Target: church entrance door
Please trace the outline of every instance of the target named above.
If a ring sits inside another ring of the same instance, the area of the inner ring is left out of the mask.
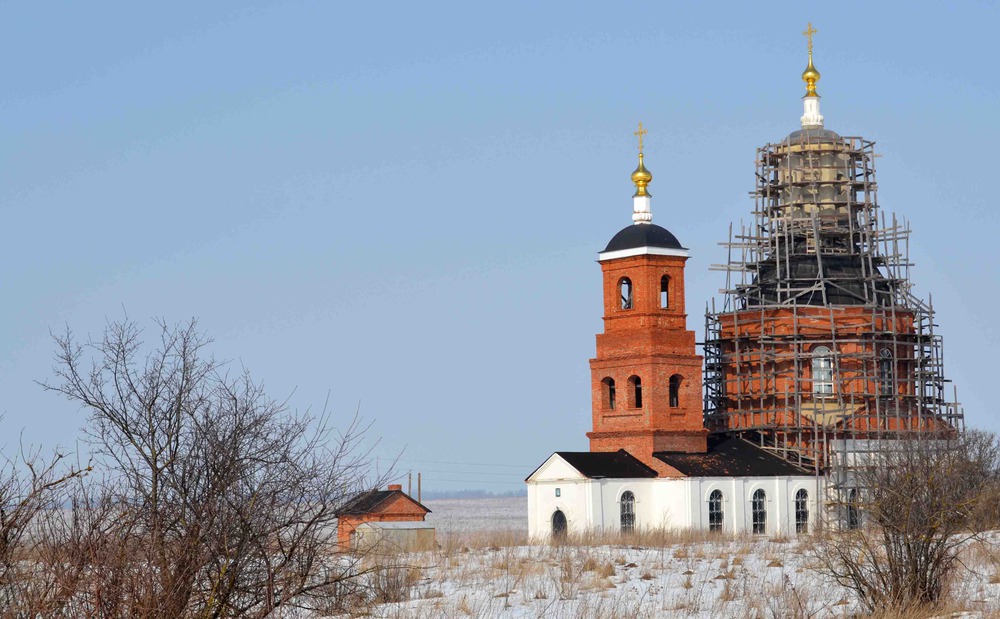
[[[553,537],[565,537],[567,530],[567,521],[563,512],[557,509],[553,514],[552,519],[552,531]]]

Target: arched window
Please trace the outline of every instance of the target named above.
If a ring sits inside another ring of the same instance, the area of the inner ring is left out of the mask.
[[[721,491],[717,489],[711,492],[708,501],[708,522],[710,531],[722,531],[723,525],[723,495]]]
[[[800,489],[795,493],[794,507],[796,532],[801,534],[808,533],[808,521],[809,517],[808,506],[808,492],[804,489]]]
[[[630,491],[626,491],[621,495],[620,504],[620,519],[621,533],[626,534],[634,532],[635,526],[635,499],[634,494]]]
[[[560,510],[557,509],[553,514],[551,519],[552,525],[552,534],[554,539],[565,539],[567,532],[567,520],[564,513]]]
[[[627,277],[622,277],[619,282],[620,300],[620,308],[624,310],[633,309],[633,292],[631,280]]]
[[[860,528],[861,524],[861,515],[860,511],[858,490],[855,488],[851,488],[848,494],[848,500],[846,508],[847,524],[848,529],[854,530]]]
[[[832,395],[834,393],[833,370],[833,361],[831,350],[825,346],[819,346],[812,350],[812,391],[814,395],[823,397]]]
[[[879,376],[879,395],[885,397],[891,397],[895,395],[895,380],[894,361],[892,353],[888,348],[882,348],[880,352],[878,376]]]
[[[669,307],[670,278],[666,275],[662,275],[660,282],[660,307],[664,309],[670,308]]]
[[[629,386],[630,408],[642,408],[643,404],[642,397],[642,390],[641,379],[637,376],[632,375],[628,380]]]
[[[603,402],[606,409],[614,409],[616,405],[616,388],[614,379],[607,377],[602,380]]]
[[[670,377],[669,382],[669,407],[679,407],[679,395],[682,378],[678,373]]]
[[[762,534],[766,533],[766,495],[763,489],[758,489],[753,493],[751,503],[752,525],[752,532],[755,534]]]

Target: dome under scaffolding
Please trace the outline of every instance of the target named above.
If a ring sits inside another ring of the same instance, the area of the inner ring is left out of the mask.
[[[878,206],[874,143],[861,137],[845,137],[824,128],[814,84],[820,77],[812,63],[810,39],[810,62],[802,78],[808,83],[802,129],[756,150],[753,221],[729,234],[726,263],[712,268],[726,273],[720,306],[714,300],[706,310],[704,347],[705,423],[711,433],[744,439],[831,479],[832,502],[850,482],[850,465],[885,439],[932,433],[946,438],[963,429],[964,415],[944,373],[943,341],[935,331],[933,306],[912,293],[908,224],[882,212]]]
[[[833,473],[854,447],[872,439],[926,432],[950,433],[962,428],[963,415],[944,377],[942,338],[935,333],[932,304],[913,296],[908,251],[909,225],[882,213],[877,202],[874,143],[859,137],[842,137],[828,130],[804,130],[757,150],[754,221],[730,235],[727,263],[714,268],[727,274],[721,306],[707,307],[705,339],[705,420],[710,432],[739,436],[820,473]]]

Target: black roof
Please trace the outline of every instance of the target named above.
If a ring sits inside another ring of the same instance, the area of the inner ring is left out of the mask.
[[[591,478],[653,478],[658,475],[655,471],[622,449],[616,452],[557,452],[555,453],[586,477]]]
[[[784,476],[809,476],[809,472],[744,440],[736,438],[730,438],[710,442],[707,453],[655,452],[653,456],[689,477],[761,477]]]
[[[773,256],[759,263],[757,275],[754,280],[756,290],[752,286],[745,295],[747,305],[785,303],[794,298],[798,305],[820,306],[829,305],[887,305],[891,300],[891,284],[877,270],[870,277],[859,253],[843,255],[823,253],[818,259],[816,255],[793,255],[783,259],[780,269]],[[820,277],[819,259],[823,262],[823,277]],[[796,244],[795,250],[800,251]]]
[[[400,495],[430,513],[432,511],[405,493],[399,490],[372,490],[358,494],[346,502],[335,514],[336,516],[349,515],[360,515],[374,512],[383,503],[395,495]]]
[[[676,238],[671,232],[660,226],[651,223],[645,224],[640,223],[628,226],[617,233],[608,244],[604,251],[608,252],[643,247],[656,247],[676,249],[684,249]]]

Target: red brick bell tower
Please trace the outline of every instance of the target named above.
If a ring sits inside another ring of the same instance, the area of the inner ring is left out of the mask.
[[[706,435],[702,412],[702,357],[696,354],[694,332],[686,329],[684,267],[689,253],[667,229],[651,223],[650,196],[646,188],[652,177],[643,164],[641,123],[639,165],[631,177],[635,185],[633,224],[617,233],[599,256],[603,277],[604,305],[604,333],[597,334],[597,357],[591,360],[593,431],[588,433],[591,451],[615,451],[623,449],[662,474],[669,474],[669,469],[651,454],[660,451],[698,453],[706,451]]]

